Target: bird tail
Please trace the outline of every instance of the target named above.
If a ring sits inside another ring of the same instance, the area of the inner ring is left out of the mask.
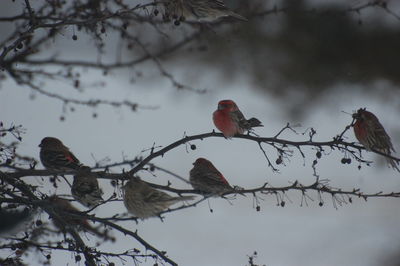
[[[389,166],[390,167],[399,172],[400,172],[400,168],[399,167],[400,161],[389,157],[385,157],[387,162]],[[393,147],[389,147],[391,148],[381,149],[376,149],[372,148],[371,150],[375,152],[379,151],[377,152],[383,153],[387,155],[392,156],[391,150],[395,151],[394,150]]]
[[[179,201],[192,200],[193,200],[197,197],[193,196],[179,196],[181,197],[176,197],[175,200]]]
[[[234,12],[229,10],[227,13],[227,15],[228,15],[239,20],[246,22],[248,21],[248,19]]]
[[[387,161],[388,163],[393,169],[398,171],[399,172],[400,172],[399,165],[399,161],[393,160],[395,159],[387,158]]]
[[[253,117],[253,118],[248,119],[247,122],[250,128],[257,127],[263,127],[262,123],[258,119]]]
[[[244,188],[236,185],[233,187],[233,192],[234,190],[235,194],[238,194],[246,197],[246,195],[242,192],[240,191],[244,190]]]

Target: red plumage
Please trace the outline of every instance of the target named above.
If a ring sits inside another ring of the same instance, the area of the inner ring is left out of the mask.
[[[251,131],[253,127],[261,127],[263,126],[260,121],[256,118],[251,118],[247,120],[239,109],[234,101],[230,100],[223,100],[218,103],[218,108],[213,114],[213,121],[216,127],[223,133],[226,138],[230,138],[238,134],[242,134],[247,131]]]
[[[374,150],[390,155],[392,151],[395,152],[389,136],[382,125],[374,114],[368,111],[364,108],[360,108],[357,112],[353,114],[353,118],[356,120],[353,126],[355,136],[362,145],[368,150]],[[390,166],[400,172],[400,170],[398,167],[399,162],[396,161],[390,158],[386,158]]]

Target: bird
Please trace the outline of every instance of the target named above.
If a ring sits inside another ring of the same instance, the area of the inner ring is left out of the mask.
[[[373,113],[366,110],[366,108],[361,108],[351,115],[355,121],[353,127],[355,136],[360,143],[364,146],[366,150],[371,151],[375,150],[388,155],[391,155],[391,152],[396,152],[392,144],[391,139],[378,119]],[[391,158],[386,157],[388,164],[394,169],[400,172],[400,170],[398,166],[399,162]]]
[[[220,18],[229,16],[242,21],[248,21],[248,19],[234,12],[228,8],[222,0],[170,0],[163,2],[165,10],[166,17],[170,16],[181,21],[186,20],[195,20],[201,22],[215,21]]]
[[[227,138],[231,138],[238,134],[242,134],[247,131],[248,132],[252,131],[252,128],[257,127],[263,127],[262,123],[256,118],[251,118],[247,120],[239,109],[235,102],[231,100],[221,100],[218,104],[217,110],[213,114],[213,121],[215,125],[223,134]]]
[[[74,199],[81,203],[83,205],[88,208],[92,208],[97,205],[104,201],[102,197],[103,192],[99,186],[98,180],[95,174],[88,171],[81,170],[74,176],[73,183],[71,187],[71,193]]]
[[[52,212],[50,215],[53,220],[53,224],[63,232],[65,232],[68,227],[86,231],[90,232],[100,237],[113,239],[109,237],[105,232],[101,232],[97,229],[90,225],[86,219],[82,217],[74,216],[79,214],[79,210],[72,205],[68,200],[61,198],[56,195],[53,195],[48,198],[48,202],[52,205]]]
[[[53,170],[77,170],[81,168],[81,167],[85,167],[75,156],[59,139],[52,137],[44,137],[39,145],[40,149],[41,147],[40,154],[40,159],[43,165],[46,169]]]
[[[189,180],[193,188],[205,194],[215,196],[220,196],[224,193],[235,190],[230,185],[224,176],[216,168],[210,161],[204,158],[199,158],[193,163],[194,167],[190,171],[190,178]]]
[[[124,204],[128,212],[141,219],[146,219],[152,217],[157,217],[163,211],[167,209],[172,205],[178,202],[187,200],[191,200],[195,198],[194,196],[186,196],[174,197],[166,193],[156,189],[152,187],[143,181],[138,177],[132,177],[123,187],[123,196]]]

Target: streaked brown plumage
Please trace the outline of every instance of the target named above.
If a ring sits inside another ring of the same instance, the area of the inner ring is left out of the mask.
[[[73,153],[69,151],[69,148],[64,145],[59,139],[52,137],[44,137],[39,145],[40,149],[41,147],[40,154],[40,159],[45,168],[52,170],[78,170],[83,166]]]
[[[225,178],[215,167],[210,161],[204,158],[199,158],[193,163],[194,167],[190,171],[190,182],[193,188],[199,190],[205,194],[209,194],[215,196],[219,196],[227,192],[234,190],[229,184]]]
[[[165,13],[170,16],[187,20],[196,20],[202,22],[213,21],[223,17],[231,16],[232,17],[242,21],[248,21],[246,18],[234,12],[228,8],[222,0],[171,0],[169,1],[164,1]]]
[[[143,181],[136,177],[129,180],[123,187],[123,195],[125,207],[127,208],[128,212],[139,218],[144,219],[151,217],[155,217],[159,215],[163,211],[167,210],[170,206],[180,201],[191,200],[195,198],[192,196],[188,196],[174,197],[162,191],[153,188]]]
[[[71,193],[74,198],[79,202],[86,207],[91,208],[103,202],[103,197],[102,199],[103,192],[100,187],[97,179],[97,175],[88,171],[81,170],[74,177],[73,183],[71,189]]]
[[[368,111],[364,108],[359,108],[357,112],[353,114],[353,118],[356,119],[353,127],[355,135],[359,142],[368,150],[375,150],[391,156],[391,151],[395,152],[389,136],[382,125],[374,114]],[[394,169],[400,172],[398,165],[400,163],[390,158],[386,158],[389,165]]]
[[[85,218],[76,217],[69,214],[70,213],[75,214],[79,214],[79,210],[73,206],[71,204],[68,200],[60,198],[56,194],[48,198],[49,201],[52,205],[56,217],[52,217],[54,225],[60,229],[61,231],[66,232],[66,228],[69,227],[79,230],[82,229],[90,232],[95,234],[100,237],[107,237],[105,233],[101,232],[95,228],[91,226]]]

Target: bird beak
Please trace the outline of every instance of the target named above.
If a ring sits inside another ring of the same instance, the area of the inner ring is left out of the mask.
[[[42,147],[42,144],[39,144],[38,147]]]

